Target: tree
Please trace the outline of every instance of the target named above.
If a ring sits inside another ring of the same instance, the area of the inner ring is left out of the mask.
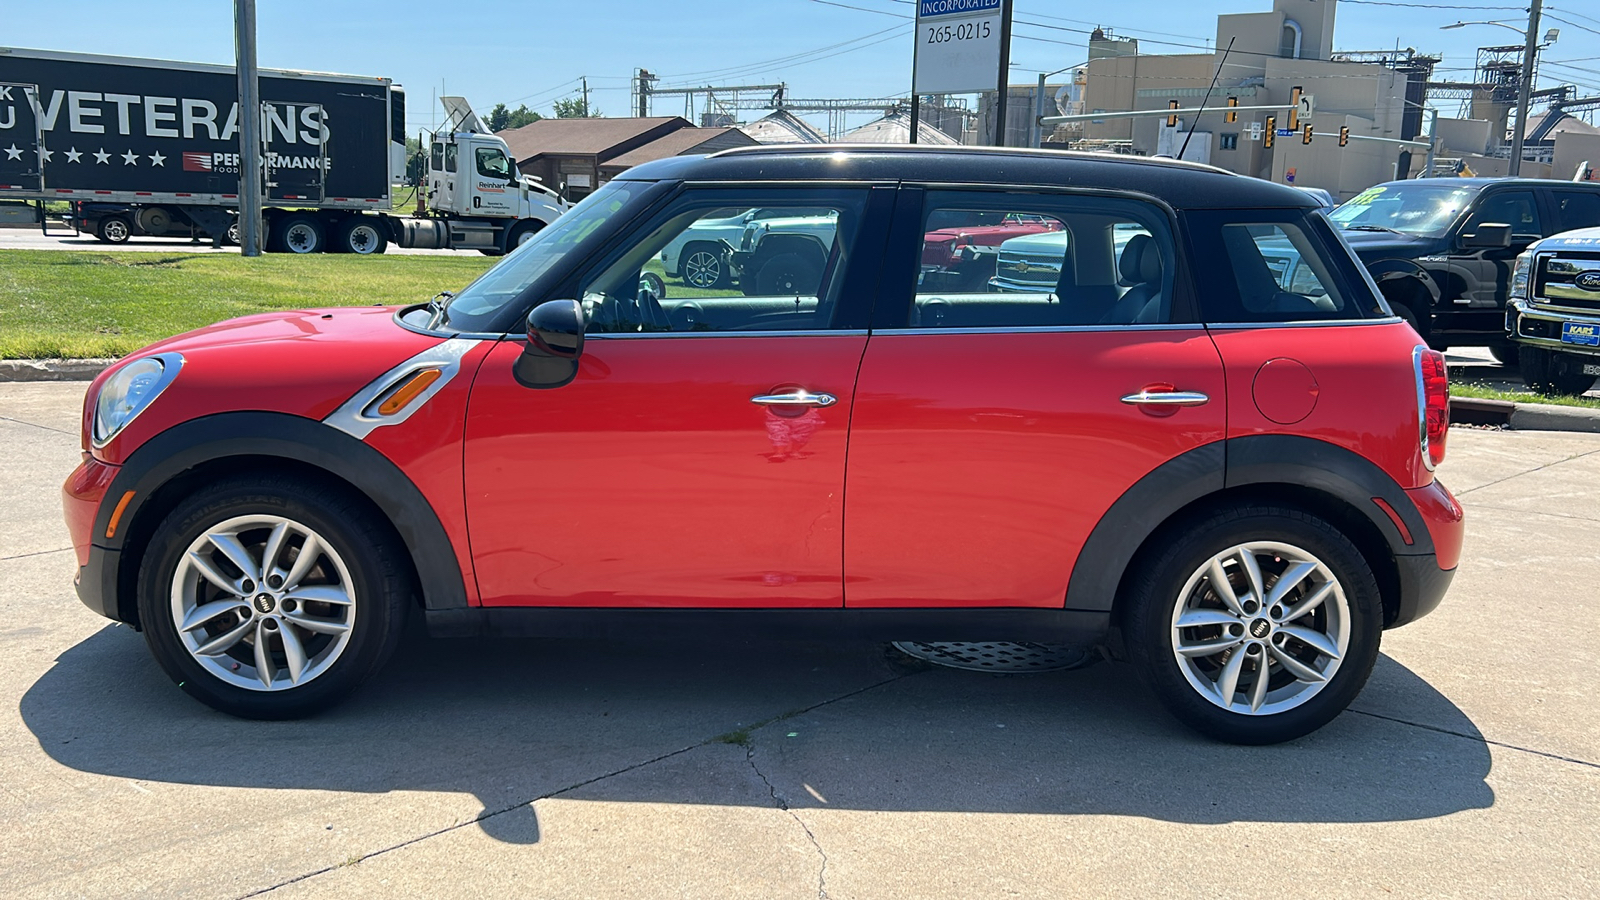
[[[426,169],[427,157],[418,139],[413,137],[408,137],[405,144],[406,148],[406,166],[405,183],[409,185],[416,185],[420,183]]]
[[[529,109],[524,103],[515,110],[509,110],[505,103],[499,103],[489,113],[485,124],[493,132],[521,127],[544,118],[541,114]]]
[[[554,101],[553,107],[556,118],[577,118],[602,117],[602,113],[597,109],[590,108],[582,97],[573,97]]]

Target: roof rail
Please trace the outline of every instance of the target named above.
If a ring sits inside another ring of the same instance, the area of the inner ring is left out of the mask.
[[[1165,157],[1148,157],[1087,151],[960,145],[921,145],[878,143],[826,143],[822,144],[779,144],[735,147],[708,154],[708,158],[734,157],[748,155],[819,155],[867,151],[924,154],[954,154],[999,155],[1057,159],[1068,158],[1140,165],[1166,165],[1230,175],[1238,174],[1212,165]]]

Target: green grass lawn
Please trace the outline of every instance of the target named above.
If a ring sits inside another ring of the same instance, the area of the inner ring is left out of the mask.
[[[1450,385],[1451,396],[1528,403],[1536,403],[1600,409],[1600,399],[1595,398],[1540,394],[1530,390],[1505,390],[1452,381]]]
[[[496,261],[479,255],[365,257],[337,254],[302,256],[271,254],[249,259],[231,254],[187,254],[175,249],[173,253],[0,250],[0,358],[111,357],[123,355],[156,340],[226,319],[263,311],[295,308],[424,302],[441,290],[459,290]]]

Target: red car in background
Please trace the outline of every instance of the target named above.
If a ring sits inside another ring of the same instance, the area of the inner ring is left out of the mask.
[[[940,226],[924,235],[921,263],[921,286],[951,290],[979,288],[994,276],[999,245],[1011,238],[1062,229],[1059,220],[1045,216],[1021,213],[968,213],[964,215],[952,211],[928,224]],[[946,224],[952,219],[964,220]]]
[[[456,294],[409,306],[283,311],[236,319],[160,342],[119,361],[89,387],[83,417],[84,460],[63,489],[82,599],[95,612],[140,629],[162,670],[195,699],[241,717],[282,718],[310,714],[341,700],[383,665],[413,614],[436,635],[839,635],[880,639],[1037,641],[1095,647],[1128,662],[1178,719],[1219,740],[1261,744],[1305,735],[1340,714],[1364,686],[1385,631],[1427,614],[1441,601],[1461,556],[1462,509],[1433,473],[1445,455],[1448,392],[1443,359],[1388,308],[1344,242],[1299,191],[1195,164],[1038,151],[768,147],[662,160],[629,169]],[[838,224],[814,266],[797,245],[771,248],[773,275],[754,291],[725,284],[666,297],[640,276],[677,234],[731,208],[824,212]],[[1047,291],[938,284],[962,239],[975,254],[1025,229],[1065,232]],[[1289,247],[1299,262],[1292,278],[1271,263]]]

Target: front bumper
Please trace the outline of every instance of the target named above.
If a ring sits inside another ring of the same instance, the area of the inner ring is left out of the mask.
[[[1519,343],[1577,355],[1600,356],[1600,346],[1587,346],[1562,342],[1560,338],[1564,322],[1595,326],[1600,331],[1600,314],[1561,310],[1532,304],[1522,299],[1515,299],[1508,302],[1506,309],[1506,330],[1511,339]]]
[[[93,611],[112,620],[126,621],[119,611],[118,577],[120,558],[120,551],[97,546],[94,542],[96,525],[109,487],[119,471],[119,467],[104,463],[86,454],[84,459],[63,484],[63,515],[71,537],[79,567],[73,583],[81,601]]]

